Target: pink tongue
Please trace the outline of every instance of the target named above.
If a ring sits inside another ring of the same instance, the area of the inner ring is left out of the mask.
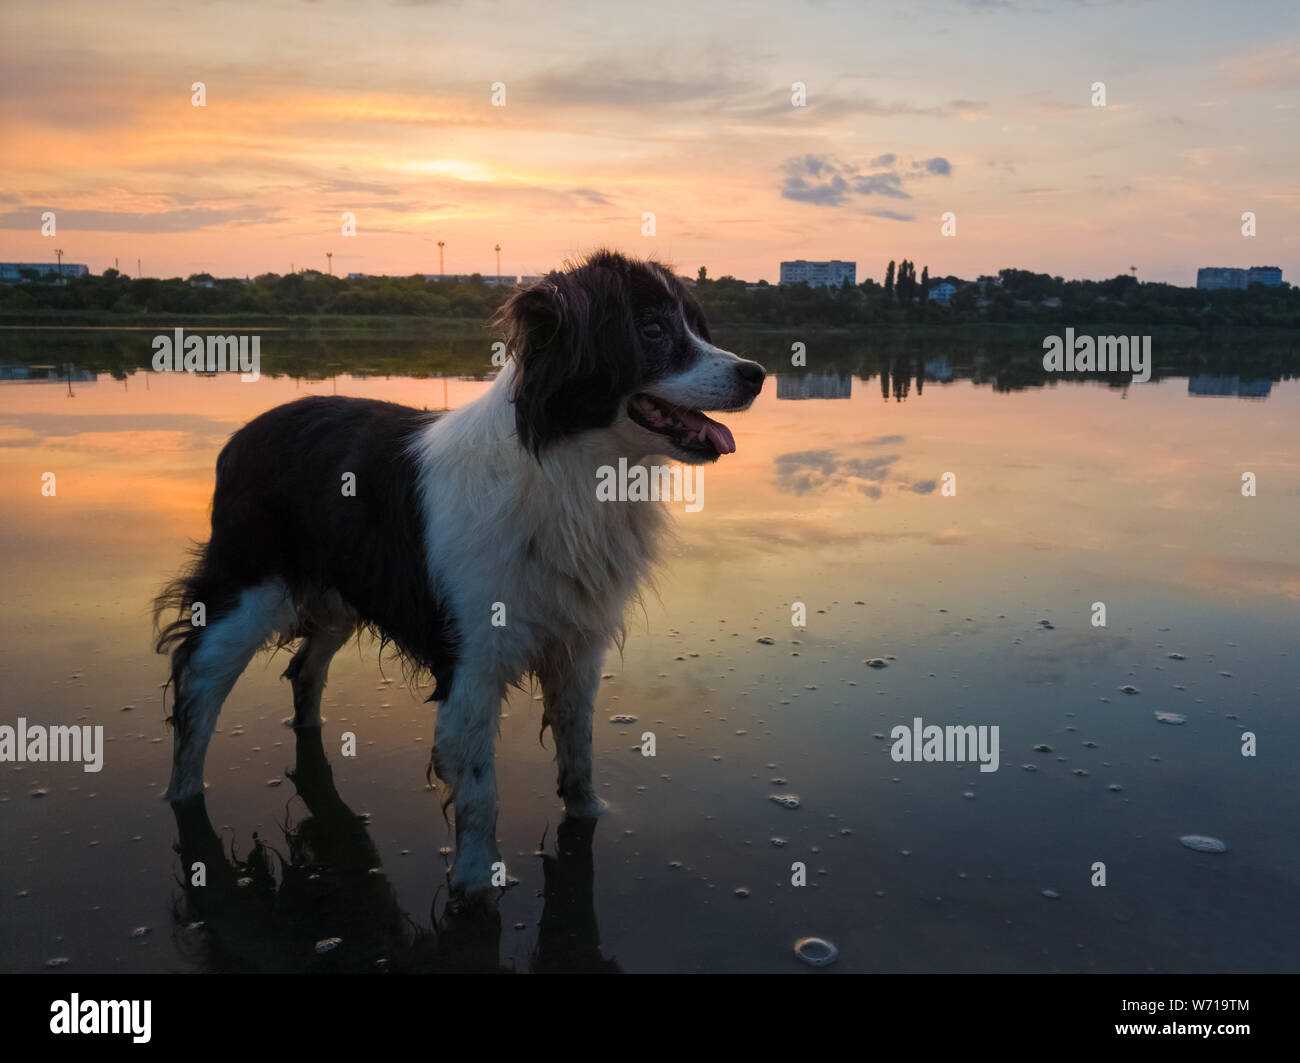
[[[677,411],[679,419],[697,435],[702,428],[705,436],[719,454],[729,454],[737,451],[734,438],[730,430],[724,425],[699,412],[682,408]]]

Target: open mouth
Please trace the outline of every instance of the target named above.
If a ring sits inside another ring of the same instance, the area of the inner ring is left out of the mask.
[[[652,432],[664,436],[679,450],[714,457],[735,452],[736,447],[733,435],[726,426],[710,418],[701,411],[690,409],[644,393],[633,396],[628,405],[628,413],[633,421]]]

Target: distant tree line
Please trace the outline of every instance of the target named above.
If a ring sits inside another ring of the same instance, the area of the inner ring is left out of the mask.
[[[412,315],[477,319],[491,317],[510,290],[489,285],[477,274],[468,279],[440,281],[423,276],[344,279],[310,270],[283,275],[267,273],[248,280],[215,278],[199,273],[185,279],[130,278],[111,269],[98,276],[70,278],[64,283],[30,283],[0,286],[0,314],[12,314],[41,309],[107,312],[125,317],[160,314],[260,315]]]
[[[1278,287],[1255,285],[1247,290],[1205,290],[1158,283],[1141,283],[1130,273],[1103,280],[1072,280],[1011,268],[971,281],[955,276],[931,276],[926,265],[917,279],[915,264],[906,259],[887,263],[883,286],[870,278],[855,286],[811,287],[805,284],[773,286],[761,281],[754,285],[731,277],[709,279],[701,268],[694,291],[712,321],[773,327],[813,325],[844,327],[866,324],[968,324],[981,322],[1067,325],[1097,322],[1188,326],[1200,329],[1225,326],[1300,328],[1300,290],[1288,283]],[[956,289],[948,306],[929,299],[930,292],[942,282]]]
[[[1130,273],[1099,281],[1073,280],[1011,268],[971,281],[954,276],[931,277],[926,265],[918,279],[914,263],[905,259],[887,264],[883,286],[871,279],[834,288],[747,282],[730,277],[710,278],[701,266],[695,281],[695,293],[714,324],[774,328],[790,326],[846,327],[869,324],[961,324],[986,322],[1065,325],[1097,322],[1189,326],[1201,329],[1231,325],[1300,328],[1300,290],[1291,285],[1213,291],[1156,283],[1141,283]],[[248,280],[216,279],[201,273],[185,279],[130,278],[110,269],[101,275],[70,278],[60,284],[32,278],[21,284],[0,285],[0,315],[17,320],[62,314],[127,321],[133,318],[177,315],[246,316],[416,316],[480,321],[491,317],[508,294],[508,289],[487,284],[482,277],[440,281],[423,275],[346,279],[310,271],[282,275],[267,273]],[[935,285],[947,282],[956,290],[947,306],[928,298]]]

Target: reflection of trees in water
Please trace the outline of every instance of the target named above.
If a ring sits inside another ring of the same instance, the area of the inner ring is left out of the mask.
[[[1051,330],[991,336],[984,330],[954,330],[947,336],[888,334],[864,338],[846,334],[800,335],[807,347],[808,367],[790,368],[786,335],[722,334],[716,341],[757,360],[778,375],[796,377],[801,373],[848,373],[867,383],[877,377],[883,401],[905,402],[914,386],[917,397],[923,395],[925,385],[965,379],[1003,392],[1070,382],[1084,382],[1121,389],[1132,385],[1129,373],[1048,373],[1042,367],[1042,340]],[[1300,334],[1290,333],[1262,337],[1250,330],[1212,340],[1153,330],[1153,380],[1169,377],[1239,377],[1239,394],[1255,397],[1266,395],[1270,389],[1261,382],[1285,380],[1300,376]],[[1109,334],[1103,327],[1096,334]]]
[[[322,744],[319,728],[296,731],[296,767],[288,774],[308,815],[281,825],[287,856],[253,833],[253,848],[243,857],[219,838],[207,814],[203,794],[175,805],[183,894],[173,907],[179,951],[199,970],[246,972],[406,972],[509,971],[500,961],[501,922],[496,911],[457,912],[446,906],[436,918],[437,895],[428,928],[417,924],[402,908],[363,818],[352,811],[338,794]],[[601,956],[593,896],[593,821],[561,821],[554,853],[540,853],[544,874],[544,909],[530,965],[531,970],[619,973],[618,964]],[[191,884],[196,861],[206,868],[206,885]],[[337,946],[317,952],[318,943],[339,939]]]
[[[1046,324],[1038,329],[1021,326],[936,329],[875,328],[862,332],[814,332],[797,328],[776,332],[721,331],[716,342],[756,360],[778,375],[845,373],[867,382],[879,376],[882,398],[904,401],[914,382],[919,396],[926,381],[968,380],[1006,392],[1069,380],[1085,380],[1108,386],[1128,386],[1128,374],[1055,374],[1042,369],[1042,339],[1061,330]],[[338,375],[483,378],[494,376],[491,335],[480,326],[413,328],[405,321],[388,330],[260,330],[256,325],[195,329],[195,333],[261,335],[262,375],[321,380]],[[1300,374],[1300,334],[1289,330],[1228,329],[1209,337],[1185,332],[1124,326],[1125,333],[1150,333],[1153,337],[1153,380],[1171,376],[1239,377],[1248,395],[1263,390],[1250,382],[1288,380]],[[161,326],[134,330],[42,331],[11,330],[0,333],[0,363],[13,366],[71,363],[87,373],[107,373],[119,379],[151,368],[153,336],[172,330]],[[808,344],[808,366],[800,369],[790,365],[790,344],[796,341]],[[1117,329],[1101,326],[1087,329],[1088,334],[1109,334]]]

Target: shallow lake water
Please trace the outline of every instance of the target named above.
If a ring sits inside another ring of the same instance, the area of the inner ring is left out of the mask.
[[[673,502],[676,536],[642,609],[632,610],[625,649],[610,651],[596,706],[596,780],[610,809],[593,830],[562,823],[549,733],[539,744],[540,705],[530,690],[511,693],[498,739],[501,853],[517,883],[502,896],[499,923],[447,918],[445,870],[454,836],[426,779],[435,710],[369,642],[344,648],[332,665],[320,739],[288,729],[287,654],[259,656],[228,699],[207,759],[206,812],[179,821],[162,799],[172,753],[162,694],[166,662],[151,651],[150,601],[205,530],[215,457],[228,435],[256,413],[305,394],[340,393],[440,408],[468,403],[490,385],[445,352],[411,375],[371,376],[345,340],[319,342],[327,360],[275,376],[273,338],[259,382],[98,366],[86,337],[54,335],[5,358],[0,390],[1,723],[103,725],[103,770],[72,763],[0,763],[0,970],[101,972],[226,970],[811,971],[794,956],[796,940],[817,935],[840,950],[831,971],[1204,971],[1297,969],[1296,749],[1300,389],[1294,378],[1167,370],[1145,385],[1043,380],[938,342],[831,368],[774,370],[752,411],[728,417],[739,451],[703,471],[703,507]],[[893,727],[922,723],[999,728],[999,767],[892,759]],[[1226,852],[1202,852],[1179,842],[1196,834],[1224,840]],[[207,864],[208,886],[186,890],[193,861]],[[148,348],[147,336],[120,333],[113,350]],[[356,756],[340,752],[347,731],[356,734]]]

